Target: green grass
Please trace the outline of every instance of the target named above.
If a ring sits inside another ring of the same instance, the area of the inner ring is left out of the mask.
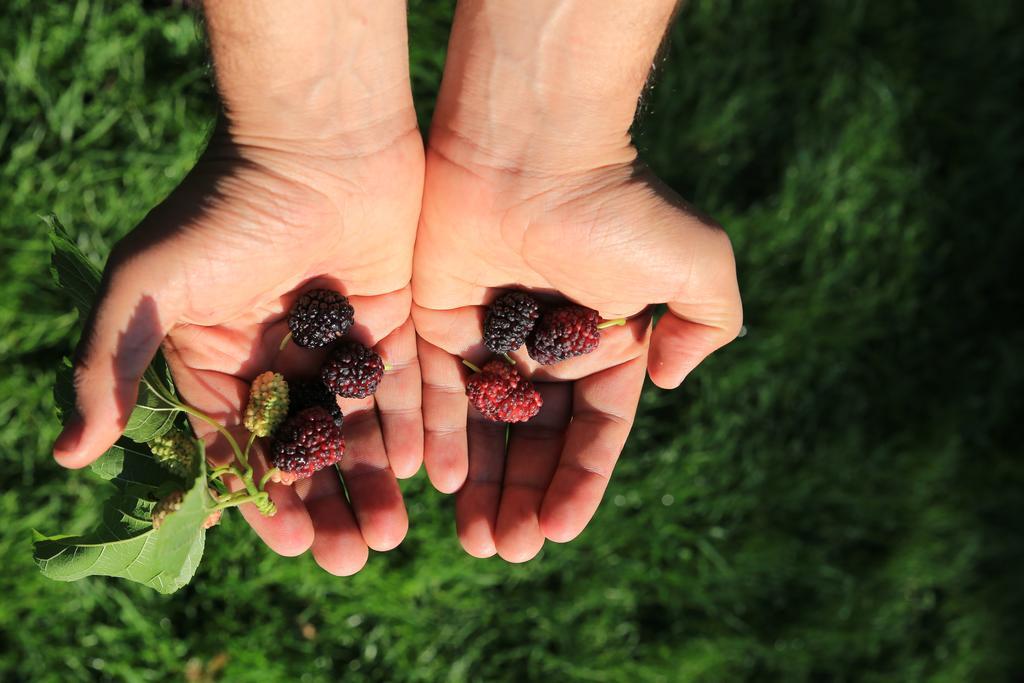
[[[600,511],[583,537],[520,567],[463,555],[453,532],[452,503],[418,477],[404,484],[412,525],[408,541],[349,580],[327,576],[308,558],[274,557],[234,515],[210,536],[210,549],[193,585],[168,598],[126,582],[98,579],[63,585],[40,577],[31,559],[30,529],[55,531],[87,521],[101,491],[87,474],[61,471],[47,455],[57,427],[50,392],[54,366],[73,346],[74,315],[50,283],[43,213],[56,211],[86,251],[97,260],[182,178],[200,149],[215,111],[199,35],[186,11],[99,0],[53,3],[8,0],[0,17],[0,366],[0,681],[131,680],[564,681],[1019,681],[1024,607],[1024,469],[1016,426],[1024,410],[1024,335],[1019,260],[1024,251],[1023,120],[1011,101],[1024,70],[1022,6],[1012,2],[690,2],[681,14],[636,128],[644,156],[667,181],[726,225],[736,241],[749,334],[707,362],[679,392],[646,391],[638,423]],[[443,62],[450,2],[412,1],[413,80],[422,118],[428,121]]]

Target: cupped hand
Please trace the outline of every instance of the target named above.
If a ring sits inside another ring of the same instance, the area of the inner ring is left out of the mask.
[[[579,535],[595,512],[632,425],[646,371],[660,388],[674,388],[708,355],[737,336],[741,322],[741,306],[730,240],[718,226],[689,207],[628,155],[562,172],[552,168],[526,169],[499,162],[436,126],[427,158],[424,198],[414,260],[413,307],[424,386],[425,464],[432,483],[443,492],[457,492],[456,519],[461,544],[473,556],[498,555],[516,563],[536,556],[546,539],[563,543]],[[464,389],[467,372],[459,357],[478,362],[488,355],[481,344],[485,306],[510,287],[561,296],[598,311],[604,319],[629,317],[626,326],[604,329],[597,351],[555,365],[539,366],[522,349],[512,355],[521,372],[533,379],[545,401],[534,420],[511,426],[507,440],[505,424],[489,422],[467,404]],[[652,330],[649,304],[668,303],[668,311]]]
[[[284,141],[249,135],[244,145],[220,128],[199,162],[180,186],[116,247],[106,269],[101,297],[84,334],[76,365],[78,411],[55,445],[55,458],[66,467],[82,467],[101,455],[121,434],[136,396],[140,376],[161,343],[182,399],[246,437],[241,421],[251,379],[268,368],[291,377],[314,375],[323,355],[290,345],[280,354],[278,346],[287,333],[286,313],[302,290],[325,285],[348,295],[355,309],[354,337],[378,350],[391,366],[374,397],[343,403],[347,451],[337,473],[333,467],[291,487],[269,485],[278,513],[264,518],[249,503],[241,508],[244,516],[272,550],[292,556],[311,548],[317,563],[334,574],[351,574],[363,566],[370,548],[384,551],[399,544],[409,525],[396,478],[415,474],[422,458],[419,376],[414,329],[410,317],[410,273],[423,174],[423,145],[411,114],[405,132],[387,137],[361,136],[372,143],[355,149],[325,141]],[[207,441],[212,462],[230,458],[229,446],[204,422],[194,422],[197,433]],[[261,455],[256,476],[267,467]]]

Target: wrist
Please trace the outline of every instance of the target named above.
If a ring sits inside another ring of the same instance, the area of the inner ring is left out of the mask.
[[[409,79],[405,0],[366,3],[359,0],[302,0],[297,3],[281,3],[276,0],[206,0],[204,8],[217,87],[223,106],[224,131],[241,144],[298,146],[327,155],[364,154],[386,145],[417,127]]]
[[[522,177],[546,178],[579,175],[598,168],[630,166],[638,156],[627,131],[602,126],[602,122],[592,121],[590,126],[563,126],[555,117],[525,113],[517,114],[512,110],[503,113],[493,109],[475,116],[467,111],[457,119],[435,118],[432,123],[428,140],[428,156],[441,157],[447,162],[479,174],[496,173],[510,173]]]
[[[418,138],[416,113],[410,101],[408,105],[396,103],[386,109],[383,102],[378,102],[371,116],[354,118],[306,111],[293,111],[283,118],[280,111],[265,115],[257,112],[242,117],[225,109],[218,127],[222,137],[240,148],[297,154],[327,160],[337,160],[368,156],[391,147],[398,141],[415,133]],[[338,106],[342,108],[350,107],[350,102]]]
[[[479,0],[460,0],[453,28],[444,77],[429,141],[434,151],[463,166],[511,168],[521,172],[543,174],[580,171],[605,165],[628,164],[636,157],[629,134],[640,93],[646,82],[653,57],[677,1],[653,0],[642,3],[622,3],[615,0],[571,0],[556,4],[531,0],[520,3],[486,3]]]

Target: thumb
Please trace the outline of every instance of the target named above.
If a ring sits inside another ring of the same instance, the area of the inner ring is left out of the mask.
[[[698,252],[689,276],[668,304],[668,311],[658,322],[652,334],[649,358],[649,374],[654,384],[665,389],[675,389],[708,355],[737,338],[742,325],[742,306],[731,244],[723,231],[706,228],[715,231],[713,239],[705,240],[705,248]]]
[[[76,399],[76,413],[69,417],[54,446],[54,456],[58,463],[69,468],[83,468],[101,455],[122,435],[137,398],[139,382],[174,320],[174,312],[166,310],[169,286],[174,280],[160,270],[157,259],[146,253],[125,255],[120,245],[112,255],[104,274],[99,296],[87,323],[75,355],[74,376]]]

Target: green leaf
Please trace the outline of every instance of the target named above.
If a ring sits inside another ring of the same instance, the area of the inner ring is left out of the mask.
[[[36,542],[48,540],[60,540],[66,538],[71,538],[75,535],[67,534],[61,535],[47,536],[33,528],[32,533],[33,539],[32,537],[33,542]]]
[[[144,443],[164,434],[171,429],[180,410],[172,407],[144,383],[140,384],[136,405],[132,411],[123,434],[130,439],[139,443]]]
[[[205,543],[204,521],[215,505],[208,492],[202,443],[198,441],[201,452],[199,472],[185,496],[180,509],[168,516],[159,530],[153,530],[150,518],[155,502],[122,492],[105,502],[101,523],[90,533],[80,536],[35,536],[35,559],[43,574],[55,580],[71,581],[95,575],[125,578],[151,587],[162,593],[171,593],[189,582],[194,575],[203,554]]]
[[[101,279],[101,272],[79,249],[55,215],[44,218],[50,227],[51,257],[51,273],[59,287],[70,296],[82,320],[87,319],[99,290]],[[139,387],[136,405],[129,417],[124,435],[139,443],[147,442],[169,431],[179,411],[171,406],[158,395],[157,391],[173,397],[175,393],[168,368],[162,354],[158,352],[145,373],[145,380]],[[55,388],[55,397],[62,423],[75,408],[74,374],[71,362],[66,359],[58,370]]]
[[[54,388],[54,398],[58,416],[63,424],[74,411],[76,404],[76,396],[74,386],[74,372],[71,360],[64,356],[56,373]]]
[[[124,432],[125,436],[138,443],[144,443],[164,434],[172,428],[175,420],[180,411],[172,407],[144,382],[140,384],[137,402],[130,415]],[[64,358],[57,371],[54,389],[54,396],[59,416],[62,422],[66,421],[68,415],[75,410],[74,372],[70,359]],[[145,380],[149,381],[149,373],[170,374],[163,370],[156,369],[166,367],[162,358],[158,356],[148,372]],[[161,391],[172,391],[165,388]]]
[[[138,495],[151,495],[154,491],[167,489],[169,485],[177,484],[176,489],[183,490],[183,483],[181,479],[159,465],[154,458],[148,446],[136,443],[126,438],[122,438],[90,466],[91,471],[124,491],[134,492]]]
[[[51,273],[57,285],[69,295],[79,313],[80,319],[84,320],[90,313],[101,282],[101,271],[86,257],[72,240],[56,216],[51,214],[43,218],[50,228],[50,241],[52,250],[51,263]]]

